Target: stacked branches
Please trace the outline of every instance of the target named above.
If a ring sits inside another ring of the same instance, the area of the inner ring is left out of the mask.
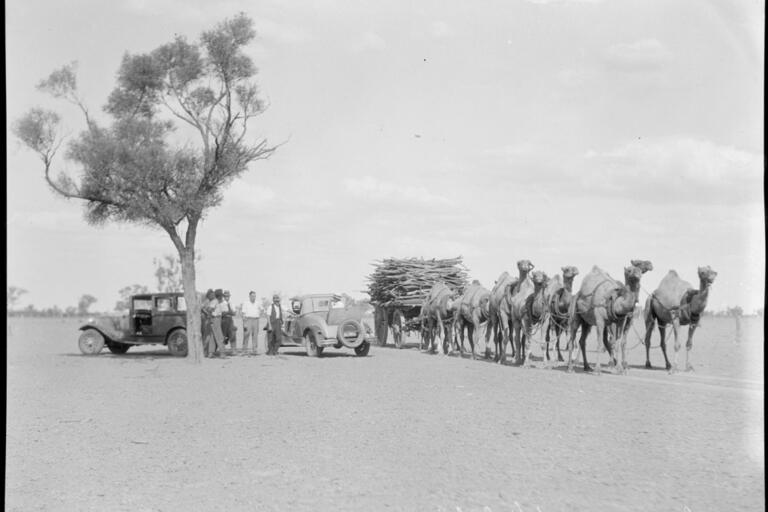
[[[443,282],[451,289],[462,293],[468,282],[468,274],[460,256],[456,258],[444,259],[402,258],[404,259],[391,258],[371,264],[376,268],[368,278],[368,292],[372,303],[382,305],[397,304],[420,305],[426,298],[431,288],[438,282]]]

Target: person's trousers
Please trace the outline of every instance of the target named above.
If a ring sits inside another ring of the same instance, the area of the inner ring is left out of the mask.
[[[281,346],[282,338],[282,331],[275,329],[271,329],[273,330],[268,331],[268,349],[267,354],[273,355],[277,355],[279,347]]]
[[[237,329],[234,322],[234,318],[230,316],[225,316],[227,317],[222,317],[222,330],[224,337],[229,345],[230,349],[234,351],[236,349],[237,335]]]
[[[223,341],[224,337],[223,334],[221,321],[221,317],[213,317],[211,326],[212,336],[209,336],[208,354],[211,355],[222,352],[223,350]]]
[[[259,318],[249,317],[243,319],[243,323],[244,335],[242,345],[242,351],[248,351],[249,340],[251,340],[252,352],[256,353],[258,349],[259,322]]]

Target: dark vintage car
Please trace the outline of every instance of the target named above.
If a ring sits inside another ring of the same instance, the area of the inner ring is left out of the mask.
[[[358,356],[367,356],[371,343],[375,341],[371,328],[363,322],[361,312],[343,308],[340,296],[333,294],[311,294],[291,298],[291,312],[284,327],[285,334],[282,346],[304,346],[309,356],[316,357],[321,356],[326,347],[353,349]]]
[[[100,353],[105,345],[112,353],[122,354],[128,351],[130,347],[136,345],[159,344],[166,345],[172,355],[183,357],[187,355],[186,316],[186,304],[182,293],[156,293],[131,296],[128,315],[92,318],[84,325],[80,327],[81,333],[78,342],[81,353],[88,355],[95,355]]]

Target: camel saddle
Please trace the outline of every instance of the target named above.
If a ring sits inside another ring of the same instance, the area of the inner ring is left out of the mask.
[[[472,309],[479,307],[483,295],[489,293],[481,285],[477,284],[472,284],[467,288],[465,292],[462,296],[460,300],[460,306],[466,306]]]

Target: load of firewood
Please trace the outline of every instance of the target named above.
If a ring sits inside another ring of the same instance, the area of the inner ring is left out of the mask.
[[[405,258],[401,259],[389,258],[382,261],[373,263],[375,270],[368,278],[368,292],[372,303],[384,304],[391,303],[419,303],[425,299],[433,285],[440,282],[445,283],[448,287],[461,293],[468,282],[468,274],[460,256],[456,258],[441,259]]]

